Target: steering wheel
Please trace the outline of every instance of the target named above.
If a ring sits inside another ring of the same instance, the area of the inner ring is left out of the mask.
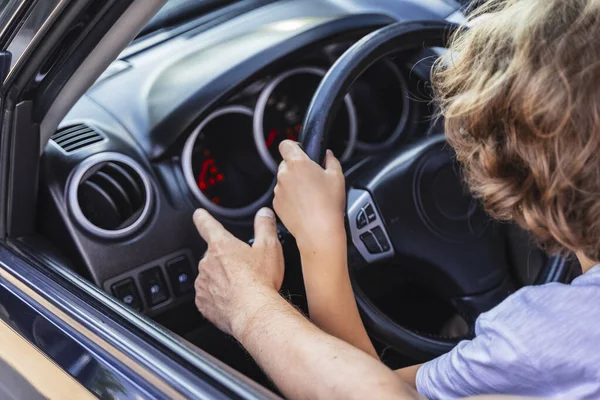
[[[430,291],[444,294],[469,325],[471,336],[476,316],[498,304],[514,289],[507,268],[507,239],[503,229],[491,222],[479,205],[464,188],[452,151],[446,144],[443,133],[438,133],[396,150],[386,159],[367,162],[354,173],[347,197],[347,229],[349,237],[349,266],[357,303],[367,329],[372,336],[417,360],[424,361],[449,351],[464,337],[452,338],[416,331],[400,325],[378,308],[362,289],[358,280],[360,270],[377,268],[397,261],[398,266],[428,282]],[[320,164],[327,148],[329,129],[346,93],[357,78],[378,60],[398,52],[434,47],[446,47],[449,35],[459,27],[455,24],[440,21],[400,22],[380,29],[368,35],[348,49],[331,68],[321,82],[310,104],[299,140],[310,159]],[[415,259],[419,263],[399,263],[400,259]]]

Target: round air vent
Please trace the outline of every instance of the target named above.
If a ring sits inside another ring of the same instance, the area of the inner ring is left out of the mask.
[[[136,161],[122,154],[114,153],[101,153],[85,159],[77,168],[70,183],[68,195],[69,206],[76,220],[86,229],[92,233],[105,238],[119,238],[132,233],[140,227],[149,216],[152,198],[150,182],[144,170]]]

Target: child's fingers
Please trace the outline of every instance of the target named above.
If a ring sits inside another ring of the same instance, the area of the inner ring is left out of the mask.
[[[326,153],[325,162],[325,168],[327,171],[342,172],[342,168],[340,163],[331,150],[328,149]]]
[[[280,143],[279,148],[280,153],[284,161],[289,161],[293,159],[299,159],[307,157],[305,152],[301,149],[298,143],[291,140],[285,140]]]

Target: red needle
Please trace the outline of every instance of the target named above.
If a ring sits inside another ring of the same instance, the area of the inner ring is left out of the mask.
[[[213,166],[215,160],[212,158],[208,158],[210,159],[205,159],[202,164],[201,171],[198,178],[198,185],[201,190],[205,190],[207,187],[206,181],[206,177],[209,167]]]
[[[279,133],[277,129],[273,129],[269,132],[268,136],[266,140],[266,144],[267,148],[270,148],[272,145],[275,139],[278,134]]]

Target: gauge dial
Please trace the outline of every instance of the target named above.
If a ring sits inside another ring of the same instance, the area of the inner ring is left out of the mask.
[[[281,160],[278,147],[282,141],[288,139],[297,141],[302,128],[303,120],[313,96],[325,72],[319,69],[310,67],[305,67],[288,71],[273,79],[262,92],[258,101],[254,118],[254,136],[258,150],[268,168],[275,173]],[[347,95],[344,105],[336,116],[331,130],[329,147],[337,157],[344,161],[350,156],[356,141],[356,115],[352,101]]]
[[[227,217],[241,217],[250,215],[267,202],[273,185],[273,176],[265,166],[256,149],[252,134],[252,110],[239,106],[231,106],[219,110],[208,116],[196,129],[186,143],[183,155],[183,168],[187,183],[196,197],[208,210]]]
[[[408,121],[410,103],[406,80],[396,64],[388,59],[384,59],[372,65],[353,85],[350,91],[356,103],[358,122],[358,136],[357,149],[369,151],[380,151],[390,147],[402,136],[406,129]]]

